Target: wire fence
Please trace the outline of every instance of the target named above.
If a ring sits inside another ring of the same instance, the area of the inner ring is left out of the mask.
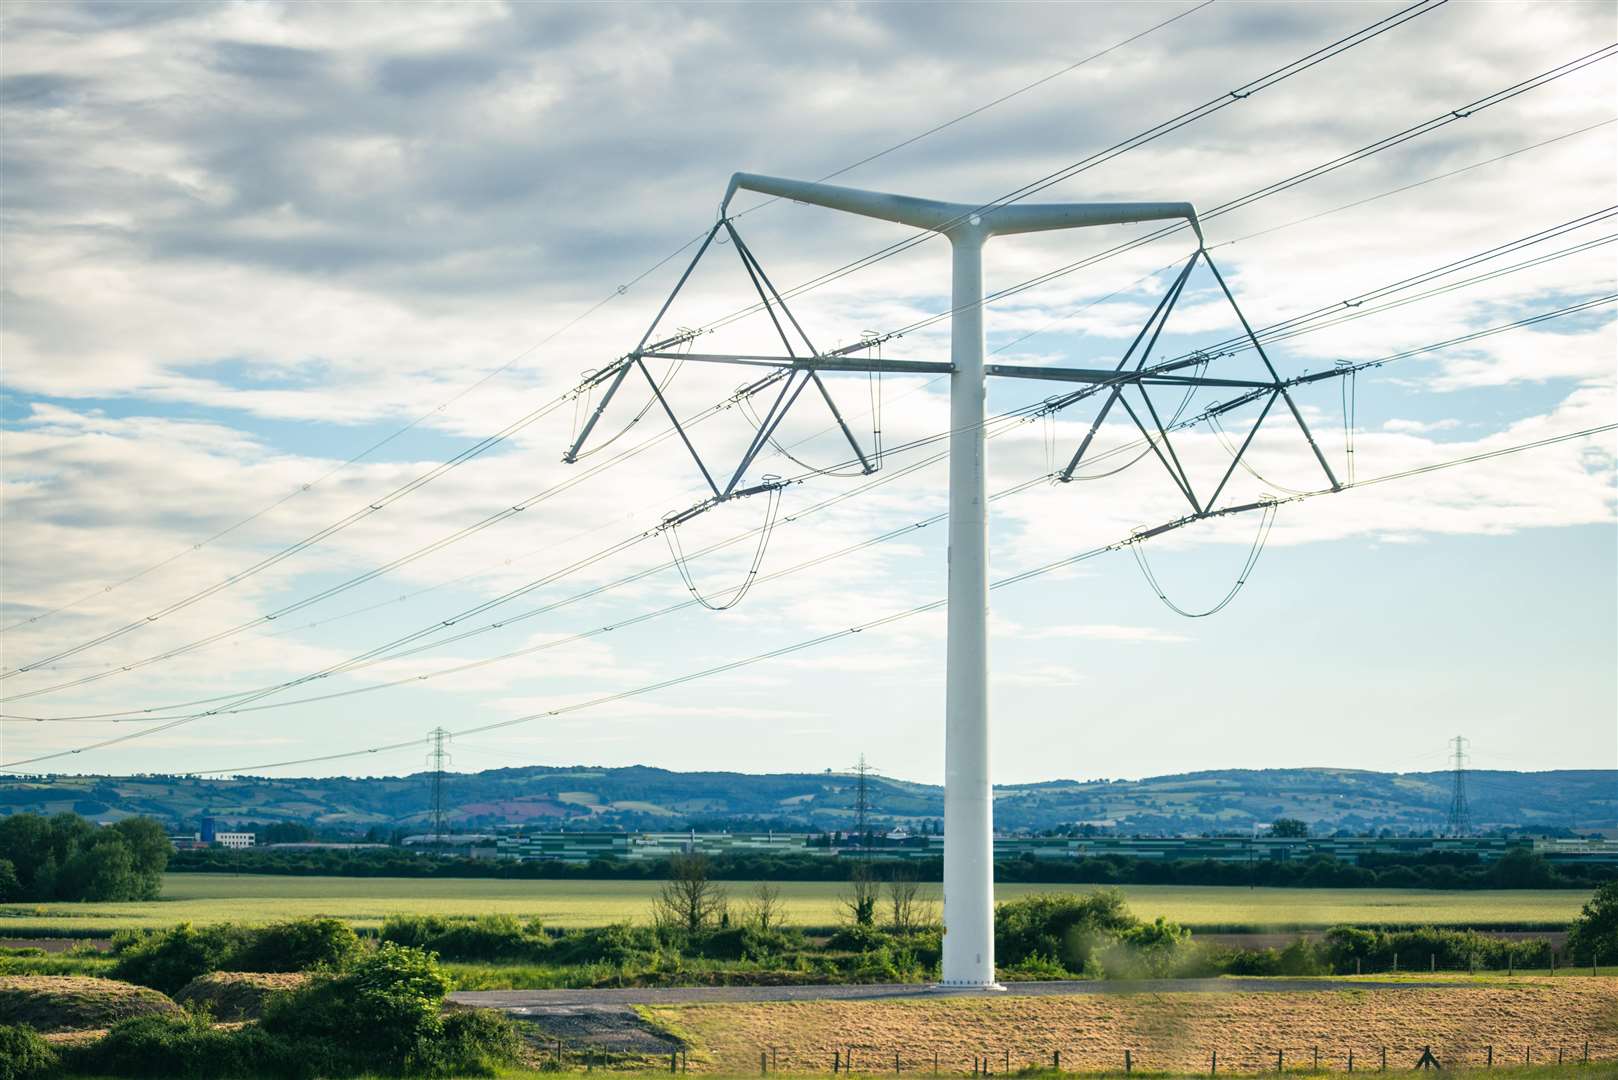
[[[1589,1038],[1571,1043],[1486,1043],[1471,1045],[1411,1041],[1388,1045],[1210,1046],[1201,1050],[1183,1047],[1051,1048],[1035,1053],[992,1046],[964,1054],[956,1044],[945,1049],[854,1044],[808,1053],[774,1045],[758,1047],[755,1061],[742,1062],[729,1053],[720,1061],[699,1060],[698,1072],[744,1075],[755,1066],[760,1076],[775,1074],[862,1077],[918,1075],[981,1078],[1067,1072],[1091,1072],[1198,1075],[1330,1072],[1399,1072],[1527,1066],[1588,1066],[1618,1062],[1618,1054],[1603,1046],[1593,1055]],[[645,1071],[649,1055],[569,1046],[559,1039],[541,1043],[545,1069],[631,1069]],[[690,1072],[689,1049],[676,1047],[666,1052],[669,1073]]]

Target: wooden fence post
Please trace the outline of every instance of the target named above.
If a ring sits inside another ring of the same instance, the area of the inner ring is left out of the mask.
[[[939,1052],[935,1049],[934,1054],[933,1071],[933,1075],[937,1077],[939,1070]]]
[[[1217,1051],[1215,1048],[1212,1052],[1210,1076],[1217,1075]]]
[[[1347,1065],[1347,1071],[1351,1074],[1354,1070],[1354,1065],[1353,1050],[1350,1048],[1348,1052]]]
[[[1284,1071],[1283,1058],[1284,1051],[1278,1048],[1277,1053],[1277,1071],[1279,1072]]]
[[[834,1065],[833,1072],[835,1076],[840,1072],[840,1050],[834,1049]]]
[[[1319,1049],[1317,1045],[1313,1050],[1313,1070],[1319,1072]]]
[[[1131,1050],[1126,1048],[1124,1052],[1125,1070],[1126,1074],[1132,1072],[1132,1054]]]
[[[897,1076],[901,1070],[901,1062],[900,1053],[897,1049],[894,1054],[895,1072]]]
[[[1563,1048],[1559,1045],[1557,1049],[1557,1063],[1559,1067],[1563,1064]]]
[[[1492,1044],[1487,1047],[1487,1052],[1486,1067],[1492,1068],[1493,1064],[1493,1049]]]
[[[677,1073],[678,1069],[678,1050],[671,1050],[670,1059],[670,1074]]]
[[[1387,1048],[1384,1046],[1380,1048],[1381,1061],[1379,1071],[1385,1072],[1387,1067]]]
[[[768,1075],[768,1064],[767,1051],[761,1049],[759,1056],[760,1060],[760,1076]]]
[[[1053,1069],[1059,1072],[1061,1068],[1060,1057],[1061,1051],[1058,1049],[1053,1052]]]
[[[1004,1064],[1003,1073],[1009,1075],[1010,1071],[1009,1064],[1009,1049],[1004,1051]]]
[[[1430,970],[1432,973],[1436,973],[1436,953],[1430,953]]]
[[[1396,950],[1392,955],[1392,973],[1398,973],[1398,954]]]

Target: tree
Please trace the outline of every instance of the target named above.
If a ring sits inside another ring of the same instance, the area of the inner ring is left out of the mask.
[[[851,869],[848,889],[839,899],[839,905],[846,921],[856,926],[868,928],[874,926],[881,885],[868,864],[862,861]]]
[[[784,921],[784,905],[782,901],[780,888],[766,881],[760,881],[755,886],[752,893],[753,899],[748,909],[748,921],[761,930],[768,931],[779,928]]]
[[[1570,954],[1578,961],[1618,962],[1618,880],[1600,885],[1570,928],[1567,945]]]
[[[923,894],[921,885],[910,872],[901,870],[896,872],[887,884],[888,927],[896,934],[906,935],[931,925],[934,920],[933,902]]]
[[[653,902],[653,919],[658,925],[676,927],[690,934],[699,933],[719,923],[727,910],[727,895],[710,877],[710,859],[701,853],[680,853],[669,858],[668,875]]]
[[[11,878],[0,885],[0,891],[10,899],[39,901],[58,900],[80,901],[145,900],[157,898],[171,847],[160,825],[148,819],[128,819],[101,829],[73,814],[59,814],[50,818],[22,813],[0,820],[0,858],[11,865]]]
[[[1304,821],[1294,818],[1280,817],[1271,823],[1270,836],[1278,838],[1307,838],[1309,834],[1309,827]]]

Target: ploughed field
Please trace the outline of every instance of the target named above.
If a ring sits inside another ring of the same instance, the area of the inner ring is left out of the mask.
[[[312,915],[336,916],[359,926],[376,926],[392,914],[484,915],[509,914],[559,927],[581,927],[647,919],[659,882],[377,878],[186,873],[165,875],[162,899],[150,902],[25,904],[0,905],[0,938],[43,934],[96,935],[119,929],[226,921],[265,922]],[[1317,929],[1344,923],[1364,926],[1437,925],[1515,929],[1565,929],[1589,895],[1582,890],[1462,891],[1343,889],[1250,889],[1238,887],[1120,885],[1135,913],[1147,921],[1160,915],[1203,932]],[[780,882],[789,922],[824,927],[839,922],[839,897],[847,886],[833,882]],[[1002,901],[1035,892],[1089,892],[1096,885],[997,885],[996,896]],[[749,882],[727,882],[733,904],[745,905],[753,884]],[[925,888],[936,897],[938,885]]]
[[[1278,1062],[1289,1068],[1312,1066],[1317,1048],[1321,1067],[1344,1071],[1352,1050],[1355,1070],[1380,1069],[1384,1047],[1389,1071],[1409,1072],[1428,1045],[1444,1067],[1485,1065],[1492,1045],[1495,1065],[1548,1064],[1581,1062],[1587,1042],[1591,1062],[1618,1061],[1618,978],[1557,981],[1520,980],[1499,984],[1309,992],[1023,996],[861,1001],[798,1001],[641,1007],[650,1023],[680,1032],[701,1048],[701,1070],[732,1075],[756,1073],[763,1052],[782,1073],[830,1073],[835,1057],[861,1074],[894,1073],[917,1073],[931,1074],[935,1059],[944,1074],[972,1072],[974,1058],[984,1058],[993,1074],[1052,1063],[1057,1052],[1064,1071],[1122,1070],[1127,1049],[1135,1070],[1208,1074],[1215,1053],[1220,1072],[1274,1072]]]

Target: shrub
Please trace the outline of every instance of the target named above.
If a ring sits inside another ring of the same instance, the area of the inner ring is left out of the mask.
[[[1053,959],[1070,971],[1082,971],[1097,944],[1117,939],[1125,931],[1137,926],[1138,922],[1127,910],[1122,893],[1114,889],[1102,889],[1086,894],[1037,894],[995,905],[995,953],[1009,966],[1014,966],[1029,958],[1037,956]]]
[[[658,952],[662,944],[657,932],[651,927],[638,927],[620,923],[568,933],[551,944],[548,959],[557,964],[580,964],[599,963],[622,964],[647,961]]]
[[[1036,954],[1022,959],[1016,964],[998,968],[998,975],[1010,981],[1045,981],[1070,979],[1073,975],[1059,961],[1052,957]]]
[[[257,928],[221,923],[197,928],[186,922],[159,932],[136,936],[114,935],[113,952],[119,958],[113,969],[114,977],[174,994],[197,977],[216,971],[288,972],[347,966],[360,953],[360,942],[352,930],[340,920],[320,917],[288,921]]]
[[[206,1015],[183,1014],[176,1016],[147,1016],[119,1022],[106,1036],[75,1054],[77,1069],[124,1077],[182,1078],[239,1075],[244,1069],[241,1052],[242,1043],[232,1032],[214,1028]]]
[[[57,1054],[46,1041],[29,1027],[0,1025],[0,1080],[38,1080],[54,1071],[58,1064]]]
[[[385,941],[375,952],[360,959],[347,973],[318,975],[307,988],[269,1001],[260,1025],[270,1034],[293,1039],[338,1043],[368,1070],[394,1072],[433,1066],[444,1034],[439,1008],[450,983],[430,953]]]
[[[252,972],[296,972],[325,967],[343,968],[359,954],[360,944],[355,932],[345,923],[335,918],[317,917],[277,923],[258,929],[227,958],[231,969]]]
[[[430,1071],[440,1075],[493,1075],[499,1065],[507,1064],[516,1059],[521,1045],[521,1039],[514,1025],[500,1013],[485,1008],[451,1012],[444,1016],[442,1040],[430,1053],[432,1060],[424,1063]]]
[[[1428,927],[1399,931],[1386,931],[1342,926],[1329,929],[1325,935],[1324,959],[1337,974],[1350,974],[1358,970],[1366,973],[1392,970],[1396,961],[1402,970],[1425,970],[1431,965],[1440,969],[1461,970],[1470,968],[1503,969],[1509,964],[1521,968],[1547,966],[1552,952],[1546,939],[1506,940],[1475,931]]]
[[[437,916],[394,916],[385,921],[380,934],[382,940],[436,952],[443,960],[469,962],[543,960],[551,944],[538,921],[520,923],[509,915],[449,919]]]
[[[115,943],[119,958],[113,969],[113,977],[173,994],[200,975],[231,966],[226,960],[250,941],[250,931],[230,924],[215,924],[199,929],[187,922],[136,940]]]
[[[713,959],[770,962],[803,948],[804,942],[801,934],[776,928],[765,930],[754,923],[700,935],[691,941],[692,949],[699,955]]]

